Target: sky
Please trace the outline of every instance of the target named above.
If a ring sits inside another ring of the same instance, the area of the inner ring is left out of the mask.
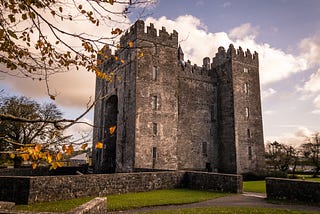
[[[179,34],[179,42],[185,54],[185,58],[201,66],[202,59],[207,56],[213,58],[219,46],[228,47],[231,42],[236,47],[241,46],[244,50],[257,51],[259,55],[264,134],[265,142],[276,141],[293,145],[304,143],[305,137],[316,131],[320,131],[320,0],[270,0],[266,1],[246,0],[172,0],[168,1],[158,0],[155,4],[144,10],[141,17],[142,9],[138,11],[132,11],[122,28],[127,28],[139,18],[145,20],[148,25],[151,21],[159,30],[164,25],[169,33],[175,29]],[[56,101],[57,105],[61,108],[67,118],[74,118],[84,110],[88,101],[94,95],[95,75],[84,71],[77,72],[73,71],[53,76],[50,80],[50,89],[58,94]],[[0,88],[11,94],[22,94],[43,101],[48,101],[44,85],[35,81],[18,79],[0,75]],[[93,30],[97,34],[103,34],[109,31],[110,26],[102,26]],[[90,127],[75,127],[69,132],[74,132],[80,130],[84,132],[90,130]],[[92,112],[83,119],[92,123]],[[70,29],[75,29],[76,27],[70,24]],[[85,26],[81,26],[81,30],[85,29]],[[89,27],[86,31],[92,31]]]

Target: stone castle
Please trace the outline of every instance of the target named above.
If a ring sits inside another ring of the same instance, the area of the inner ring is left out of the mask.
[[[93,148],[98,141],[103,143],[103,149],[93,149],[93,159],[94,172],[100,173],[129,172],[140,170],[196,170],[238,174],[249,173],[261,173],[264,168],[264,146],[261,107],[258,54],[229,46],[227,51],[221,46],[211,62],[209,57],[204,57],[202,66],[191,65],[190,61],[185,62],[183,52],[178,43],[178,34],[175,30],[170,35],[164,27],[157,32],[152,23],[145,29],[145,23],[139,19],[120,39],[120,48],[115,53],[115,57],[103,58],[103,55],[111,56],[111,50],[107,48],[103,49],[104,53],[99,57],[102,62],[100,69],[113,77],[113,82],[100,78],[96,78],[96,98],[106,95],[95,105],[94,120]],[[110,133],[109,127],[117,126],[115,133]]]

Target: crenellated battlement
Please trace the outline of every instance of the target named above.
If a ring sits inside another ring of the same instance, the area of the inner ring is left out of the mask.
[[[120,38],[120,46],[125,48],[129,41],[135,41],[136,39],[140,39],[144,41],[148,41],[150,42],[157,43],[165,45],[169,45],[174,47],[178,47],[178,32],[174,30],[170,34],[167,32],[165,27],[157,31],[157,30],[151,22],[149,26],[148,25],[145,32],[145,22],[141,20],[137,20],[134,25],[132,25],[130,29],[126,31],[124,35]]]
[[[231,59],[236,61],[240,61],[249,64],[254,65],[258,65],[258,54],[256,51],[252,54],[248,48],[246,51],[243,51],[241,47],[240,47],[237,49],[234,48],[233,44],[230,44],[230,45],[227,51],[226,51],[224,47],[219,47],[218,51],[213,59],[213,66],[217,66],[217,65],[225,63],[226,61]]]

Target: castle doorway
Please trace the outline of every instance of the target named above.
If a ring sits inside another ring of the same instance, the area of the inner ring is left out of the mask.
[[[104,148],[103,167],[103,171],[107,173],[114,173],[116,169],[116,150],[117,132],[117,128],[116,128],[114,132],[110,132],[110,127],[117,127],[117,123],[118,105],[118,98],[115,94],[106,101],[105,110],[104,133]]]

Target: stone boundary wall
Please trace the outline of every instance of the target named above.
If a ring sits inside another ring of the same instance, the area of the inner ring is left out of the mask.
[[[266,178],[266,186],[267,198],[270,199],[291,200],[294,201],[302,201],[320,204],[320,182],[307,181],[287,179],[275,178]]]
[[[96,174],[80,175],[58,176],[0,176],[0,201],[11,201],[17,204],[30,204],[38,202],[53,201],[90,196],[104,196],[112,194],[117,194],[133,192],[142,192],[159,189],[169,189],[185,187],[195,189],[210,190],[228,192],[242,192],[242,177],[239,175],[232,175],[213,173],[194,172],[174,171],[169,171],[165,172],[124,173],[110,174]]]
[[[185,176],[186,176],[187,183],[186,187],[192,189],[205,190],[209,190],[221,192],[242,193],[243,191],[242,176],[240,175],[236,175],[224,174],[216,173],[196,172],[186,172]]]

